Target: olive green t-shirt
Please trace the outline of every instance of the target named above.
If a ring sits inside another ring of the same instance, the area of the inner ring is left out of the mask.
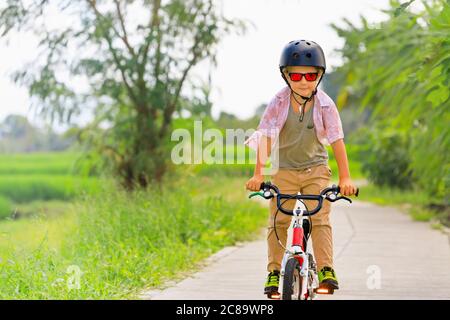
[[[303,169],[323,164],[328,165],[328,153],[323,144],[318,139],[315,131],[313,117],[313,112],[314,104],[304,115],[303,121],[299,121],[300,114],[295,113],[291,105],[289,105],[288,115],[285,123],[279,134],[279,168],[294,169]],[[276,166],[276,159],[274,159],[275,164]]]

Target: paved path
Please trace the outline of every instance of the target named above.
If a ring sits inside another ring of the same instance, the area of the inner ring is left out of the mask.
[[[429,224],[412,221],[408,215],[390,207],[383,207],[355,200],[352,205],[342,201],[333,203],[332,218],[334,237],[335,268],[341,287],[334,295],[320,295],[317,299],[450,299],[450,239],[446,234],[430,228]],[[192,276],[166,289],[146,292],[142,295],[143,299],[193,300],[216,299],[232,300],[247,299],[267,299],[262,293],[266,274],[266,257],[267,247],[263,234],[260,240],[242,244],[224,249],[210,258],[206,267]]]

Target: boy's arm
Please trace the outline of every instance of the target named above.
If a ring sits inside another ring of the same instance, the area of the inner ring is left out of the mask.
[[[350,173],[349,168],[347,155],[345,145],[343,139],[339,139],[331,144],[335,158],[337,163],[339,175],[339,181],[340,193],[345,196],[349,196],[355,194],[357,189],[354,185],[350,177]]]
[[[261,184],[264,180],[263,170],[266,162],[271,152],[271,144],[272,138],[263,135],[259,141],[257,150],[256,159],[256,164],[253,177],[252,177],[247,181],[246,186],[247,190],[256,191],[260,190]]]
[[[263,175],[263,170],[267,161],[267,160],[270,156],[271,152],[271,144],[272,140],[270,137],[263,135],[260,140],[257,151],[257,153],[256,158],[257,156],[256,163],[254,173],[255,176]]]

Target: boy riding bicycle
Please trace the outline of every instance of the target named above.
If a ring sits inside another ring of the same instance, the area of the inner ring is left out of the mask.
[[[256,132],[244,143],[257,151],[257,160],[253,177],[247,181],[246,188],[251,191],[258,191],[264,179],[263,170],[268,157],[272,155],[272,183],[276,185],[282,193],[296,194],[299,190],[302,194],[318,194],[329,185],[332,173],[328,163],[328,155],[325,145],[331,144],[338,168],[340,193],[345,196],[355,195],[357,189],[351,181],[340,116],[334,102],[326,93],[318,88],[326,69],[325,56],[320,46],[312,41],[299,40],[289,42],[284,48],[280,58],[279,69],[287,86],[277,93],[266,108]],[[312,244],[319,274],[320,287],[328,288],[332,291],[338,289],[338,281],[333,266],[333,252],[332,229],[329,219],[331,204],[325,200],[322,209],[312,218]],[[265,294],[270,294],[278,291],[281,263],[284,252],[275,235],[274,218],[277,207],[274,199],[271,199],[267,238],[268,246],[268,262],[267,269],[269,273],[265,286]],[[286,243],[288,229],[291,222],[291,216],[278,214],[276,218],[276,230],[281,242]],[[306,200],[305,205],[309,208],[315,208],[314,200]],[[292,209],[295,200],[288,200],[284,207]]]

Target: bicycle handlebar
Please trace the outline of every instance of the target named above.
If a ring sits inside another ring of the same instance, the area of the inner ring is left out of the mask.
[[[284,209],[280,203],[282,199],[291,199],[310,200],[314,200],[318,201],[318,205],[315,209],[310,211],[306,208],[305,216],[311,216],[317,213],[322,207],[323,200],[325,199],[332,202],[342,199],[346,200],[352,203],[352,200],[344,196],[337,196],[338,193],[340,193],[340,187],[335,185],[331,187],[325,188],[319,195],[291,194],[284,194],[280,193],[278,187],[274,185],[270,182],[263,182],[259,189],[264,191],[262,194],[259,192],[252,193],[249,197],[250,198],[254,196],[259,195],[266,199],[270,199],[276,196],[270,191],[272,190],[276,193],[277,205],[280,211],[286,214],[290,215],[294,215],[293,210],[288,210]],[[358,187],[355,196],[358,196],[359,192],[359,188]]]

